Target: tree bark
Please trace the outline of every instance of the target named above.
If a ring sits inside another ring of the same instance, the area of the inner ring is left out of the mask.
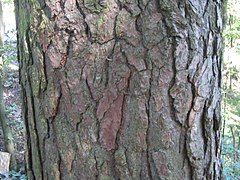
[[[15,0],[16,9],[18,36],[18,52],[20,64],[20,72],[23,95],[23,112],[26,124],[28,140],[28,175],[30,179],[186,179],[220,179],[219,151],[220,127],[220,101],[222,42],[223,8],[223,0],[205,0],[201,1],[163,0],[115,0],[58,0],[54,1],[46,0]]]

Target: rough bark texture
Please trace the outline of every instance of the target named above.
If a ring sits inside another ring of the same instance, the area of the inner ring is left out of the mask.
[[[23,103],[28,139],[28,174],[31,179],[138,179],[216,179],[220,178],[219,168],[220,102],[222,32],[223,0],[217,0],[104,0],[16,0],[16,5],[21,82],[23,89]]]

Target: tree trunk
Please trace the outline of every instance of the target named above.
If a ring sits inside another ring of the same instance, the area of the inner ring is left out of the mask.
[[[28,175],[30,179],[140,179],[220,179],[219,150],[220,128],[220,100],[222,40],[221,35],[222,30],[223,2],[210,0],[197,1],[163,0],[133,0],[129,1],[97,0],[59,0],[55,1],[45,0],[15,0],[18,34],[18,49],[20,64],[20,73],[23,92],[23,112],[26,123],[28,142]]]

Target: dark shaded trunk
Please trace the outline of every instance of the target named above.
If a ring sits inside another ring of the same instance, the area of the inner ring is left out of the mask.
[[[91,0],[84,1],[80,0],[55,1],[45,0],[34,1],[16,0],[16,6],[21,83],[23,91],[23,106],[28,138],[28,174],[31,179],[187,179],[218,179],[220,176],[219,161],[221,60],[222,40],[221,36],[222,28],[223,2],[210,0],[197,1],[139,0],[122,1],[104,0],[99,1]]]

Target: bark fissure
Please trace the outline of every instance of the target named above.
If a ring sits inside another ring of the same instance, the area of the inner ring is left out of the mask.
[[[63,68],[66,64],[68,59],[69,60],[72,60],[73,54],[73,44],[74,32],[75,31],[71,30],[66,29],[66,31],[69,35],[66,49],[66,55],[61,63],[61,65]]]
[[[152,179],[151,164],[152,164],[150,160],[151,160],[151,153],[149,149],[150,144],[149,139],[149,134],[151,123],[151,97],[152,83],[153,71],[151,70],[150,80],[150,84],[149,86],[147,102],[146,107],[147,119],[148,123],[147,121],[146,139],[145,142],[146,140],[146,147],[147,145],[146,149],[147,161],[148,174],[150,179]]]
[[[171,92],[174,87],[176,84],[176,77],[177,73],[176,64],[176,58],[174,52],[175,54],[176,47],[178,43],[176,38],[178,37],[174,37],[173,39],[172,37],[172,57],[171,55],[172,61],[172,73],[173,73],[168,90],[169,102],[170,113],[172,120],[176,122],[179,126],[182,126],[183,125],[178,119],[176,115],[176,110],[174,102],[174,98],[172,97]]]
[[[24,98],[23,102],[23,106],[25,110],[26,111],[22,112],[24,116],[26,129],[26,134],[27,140],[29,143],[27,145],[27,149],[28,153],[27,151],[29,157],[27,159],[27,171],[32,171],[30,172],[31,173],[27,172],[28,176],[31,176],[32,175],[34,179],[36,179],[35,175],[33,171],[33,159],[31,155],[33,154],[32,149],[31,141],[30,128],[29,128],[30,126],[28,120],[28,114],[27,116],[28,112],[27,103],[27,98]],[[23,97],[27,97],[25,88],[22,88]]]
[[[30,101],[31,107],[32,109],[33,127],[34,132],[33,133],[36,137],[36,146],[38,147],[35,147],[37,152],[31,152],[35,154],[33,155],[38,157],[37,162],[31,162],[37,165],[35,166],[39,166],[39,172],[35,172],[35,169],[32,170],[33,173],[35,178],[42,178],[43,174],[43,171],[41,165],[42,161],[41,148],[39,142],[39,134],[37,126],[37,121],[34,98],[31,82],[31,76],[30,78],[31,70],[29,67],[27,70],[27,78],[28,82],[27,86],[29,90],[30,100],[27,101]],[[29,55],[28,65],[33,65],[33,58],[31,46],[31,43],[29,39],[29,28],[26,32],[26,34],[27,50]],[[31,64],[29,64],[30,61]]]
[[[93,43],[92,35],[91,30],[88,24],[85,19],[86,19],[86,16],[79,3],[78,0],[76,0],[76,6],[82,16],[84,20],[83,19],[83,24],[85,28],[85,32],[87,36],[89,41],[92,43]]]

